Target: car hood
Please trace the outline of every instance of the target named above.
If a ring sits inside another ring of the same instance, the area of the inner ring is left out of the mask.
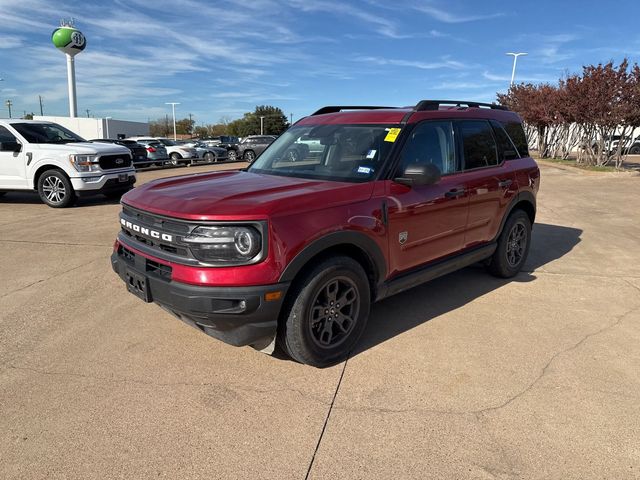
[[[116,154],[129,154],[130,150],[123,146],[115,144],[111,144],[87,142],[77,142],[79,143],[58,144],[30,144],[30,148],[32,148],[36,145],[40,149],[63,153],[76,154],[91,154],[95,155]]]
[[[123,203],[146,211],[171,217],[195,220],[231,220],[265,219],[285,212],[289,214],[329,208],[350,203],[355,203],[369,199],[373,190],[373,183],[352,183],[315,180],[253,173],[242,171],[225,171],[190,175],[152,181],[133,190],[123,197]]]

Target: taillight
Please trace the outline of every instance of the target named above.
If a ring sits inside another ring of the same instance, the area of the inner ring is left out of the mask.
[[[156,151],[156,149],[152,147],[147,147],[146,150],[150,153],[155,153]]]

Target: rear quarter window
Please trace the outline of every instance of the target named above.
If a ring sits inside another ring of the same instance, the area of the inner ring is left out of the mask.
[[[513,143],[516,147],[521,157],[529,157],[528,144],[524,130],[521,123],[514,121],[511,122],[501,122],[504,129],[511,139]]]

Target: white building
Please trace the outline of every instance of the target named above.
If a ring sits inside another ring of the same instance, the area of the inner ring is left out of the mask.
[[[149,123],[127,121],[108,118],[94,118],[46,116],[33,116],[34,120],[54,122],[63,126],[87,140],[103,138],[110,138],[114,139],[135,136],[149,136]]]

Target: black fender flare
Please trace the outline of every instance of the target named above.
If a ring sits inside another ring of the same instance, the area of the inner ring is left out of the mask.
[[[341,231],[330,233],[312,242],[299,252],[287,266],[279,278],[279,282],[291,282],[300,271],[315,257],[325,251],[335,246],[344,245],[355,247],[362,251],[368,258],[374,269],[376,283],[378,284],[383,281],[386,277],[387,266],[385,256],[376,242],[370,237],[364,233],[353,231]]]
[[[534,219],[537,211],[536,200],[535,196],[531,192],[527,191],[522,191],[517,194],[512,200],[506,210],[505,214],[502,219],[500,226],[494,240],[495,241],[499,238],[503,230],[505,224],[508,218],[516,206],[517,205],[523,202],[531,204],[534,214]]]

